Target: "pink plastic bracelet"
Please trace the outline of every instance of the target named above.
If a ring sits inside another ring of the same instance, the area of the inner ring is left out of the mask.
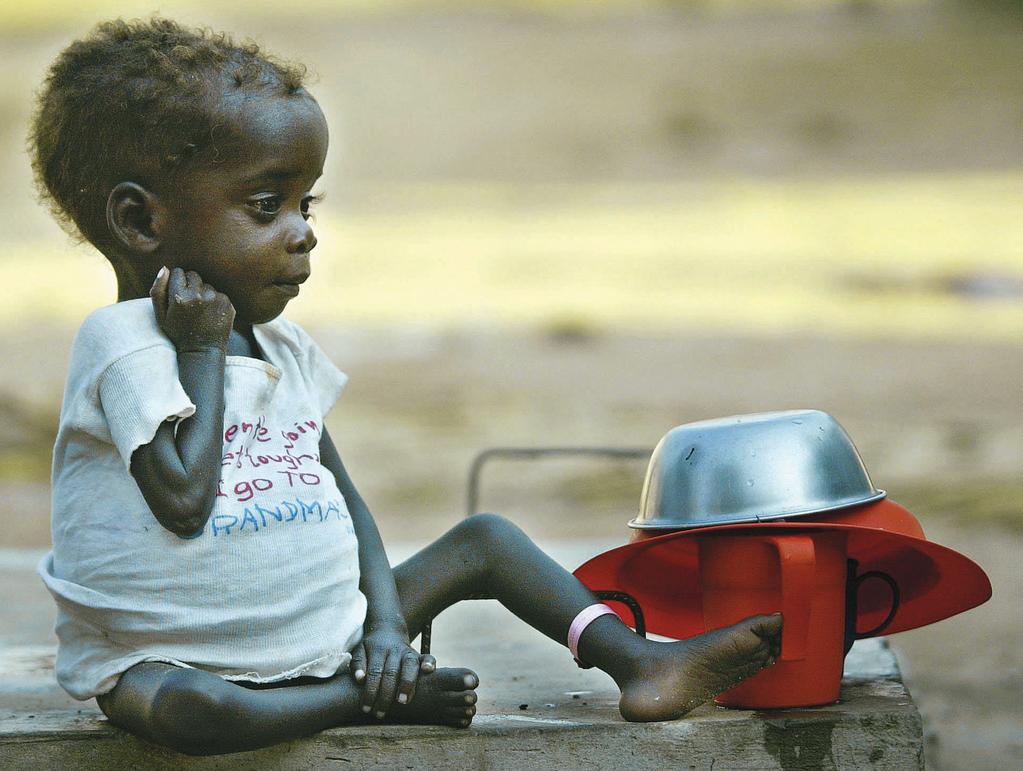
[[[581,610],[572,622],[568,634],[568,647],[574,659],[579,660],[578,649],[579,639],[587,627],[597,618],[609,614],[616,615],[615,611],[606,604],[594,604]]]

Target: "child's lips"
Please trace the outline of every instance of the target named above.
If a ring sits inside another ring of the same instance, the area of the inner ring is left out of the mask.
[[[300,290],[300,286],[308,277],[308,273],[296,276],[287,278],[277,281],[272,282],[274,287],[291,297],[297,296]]]
[[[295,283],[278,282],[274,282],[273,285],[277,290],[292,297],[299,295],[300,288],[299,284]]]

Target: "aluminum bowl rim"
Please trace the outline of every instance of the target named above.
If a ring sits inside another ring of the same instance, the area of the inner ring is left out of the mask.
[[[846,508],[872,503],[887,497],[886,490],[875,490],[873,494],[866,497],[842,501],[825,506],[815,507],[811,509],[796,510],[792,512],[766,515],[744,514],[715,520],[696,523],[688,522],[681,523],[677,520],[650,520],[640,521],[638,516],[627,523],[630,528],[642,530],[677,530],[690,529],[728,524],[768,521],[826,513]]]

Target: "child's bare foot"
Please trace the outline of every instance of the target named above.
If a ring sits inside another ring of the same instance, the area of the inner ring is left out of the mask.
[[[470,670],[462,668],[439,668],[430,673],[421,673],[416,683],[414,698],[406,705],[394,704],[383,719],[384,722],[443,725],[460,728],[468,728],[475,714],[477,697],[475,690],[478,684],[478,677]]]
[[[622,716],[628,721],[653,721],[679,718],[704,702],[774,662],[780,652],[782,618],[780,614],[748,618],[732,626],[712,631],[690,639],[671,643],[657,643],[651,647],[652,654],[645,657],[635,674],[622,678],[618,683],[621,690],[620,709]]]

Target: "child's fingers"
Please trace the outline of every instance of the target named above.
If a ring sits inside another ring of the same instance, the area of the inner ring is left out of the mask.
[[[372,711],[377,700],[386,659],[386,650],[381,653],[376,648],[370,647],[366,652],[366,671],[362,699],[362,711],[368,713]]]
[[[408,650],[401,657],[399,677],[396,699],[397,704],[406,704],[414,699],[415,687],[420,668],[419,656],[414,650]]]
[[[185,290],[187,285],[186,280],[185,273],[181,268],[175,267],[170,272],[168,282],[168,290],[169,298],[179,298],[183,301],[186,296]]]
[[[377,718],[383,718],[396,700],[399,679],[402,663],[400,652],[394,649],[390,649],[384,663],[380,684],[374,706],[374,711]]]
[[[437,664],[435,657],[430,654],[421,654],[419,657],[419,667],[421,672],[426,673],[431,673],[436,670]]]
[[[365,680],[366,674],[366,660],[365,649],[360,643],[352,652],[352,659],[350,668],[353,678],[357,683],[361,683]]]
[[[169,279],[170,270],[166,266],[162,266],[158,272],[152,285],[150,292],[151,296],[161,288],[166,291],[167,282]]]
[[[170,272],[166,266],[160,269],[152,286],[150,292],[150,296],[153,303],[155,313],[158,320],[162,320],[166,314],[168,285]]]

